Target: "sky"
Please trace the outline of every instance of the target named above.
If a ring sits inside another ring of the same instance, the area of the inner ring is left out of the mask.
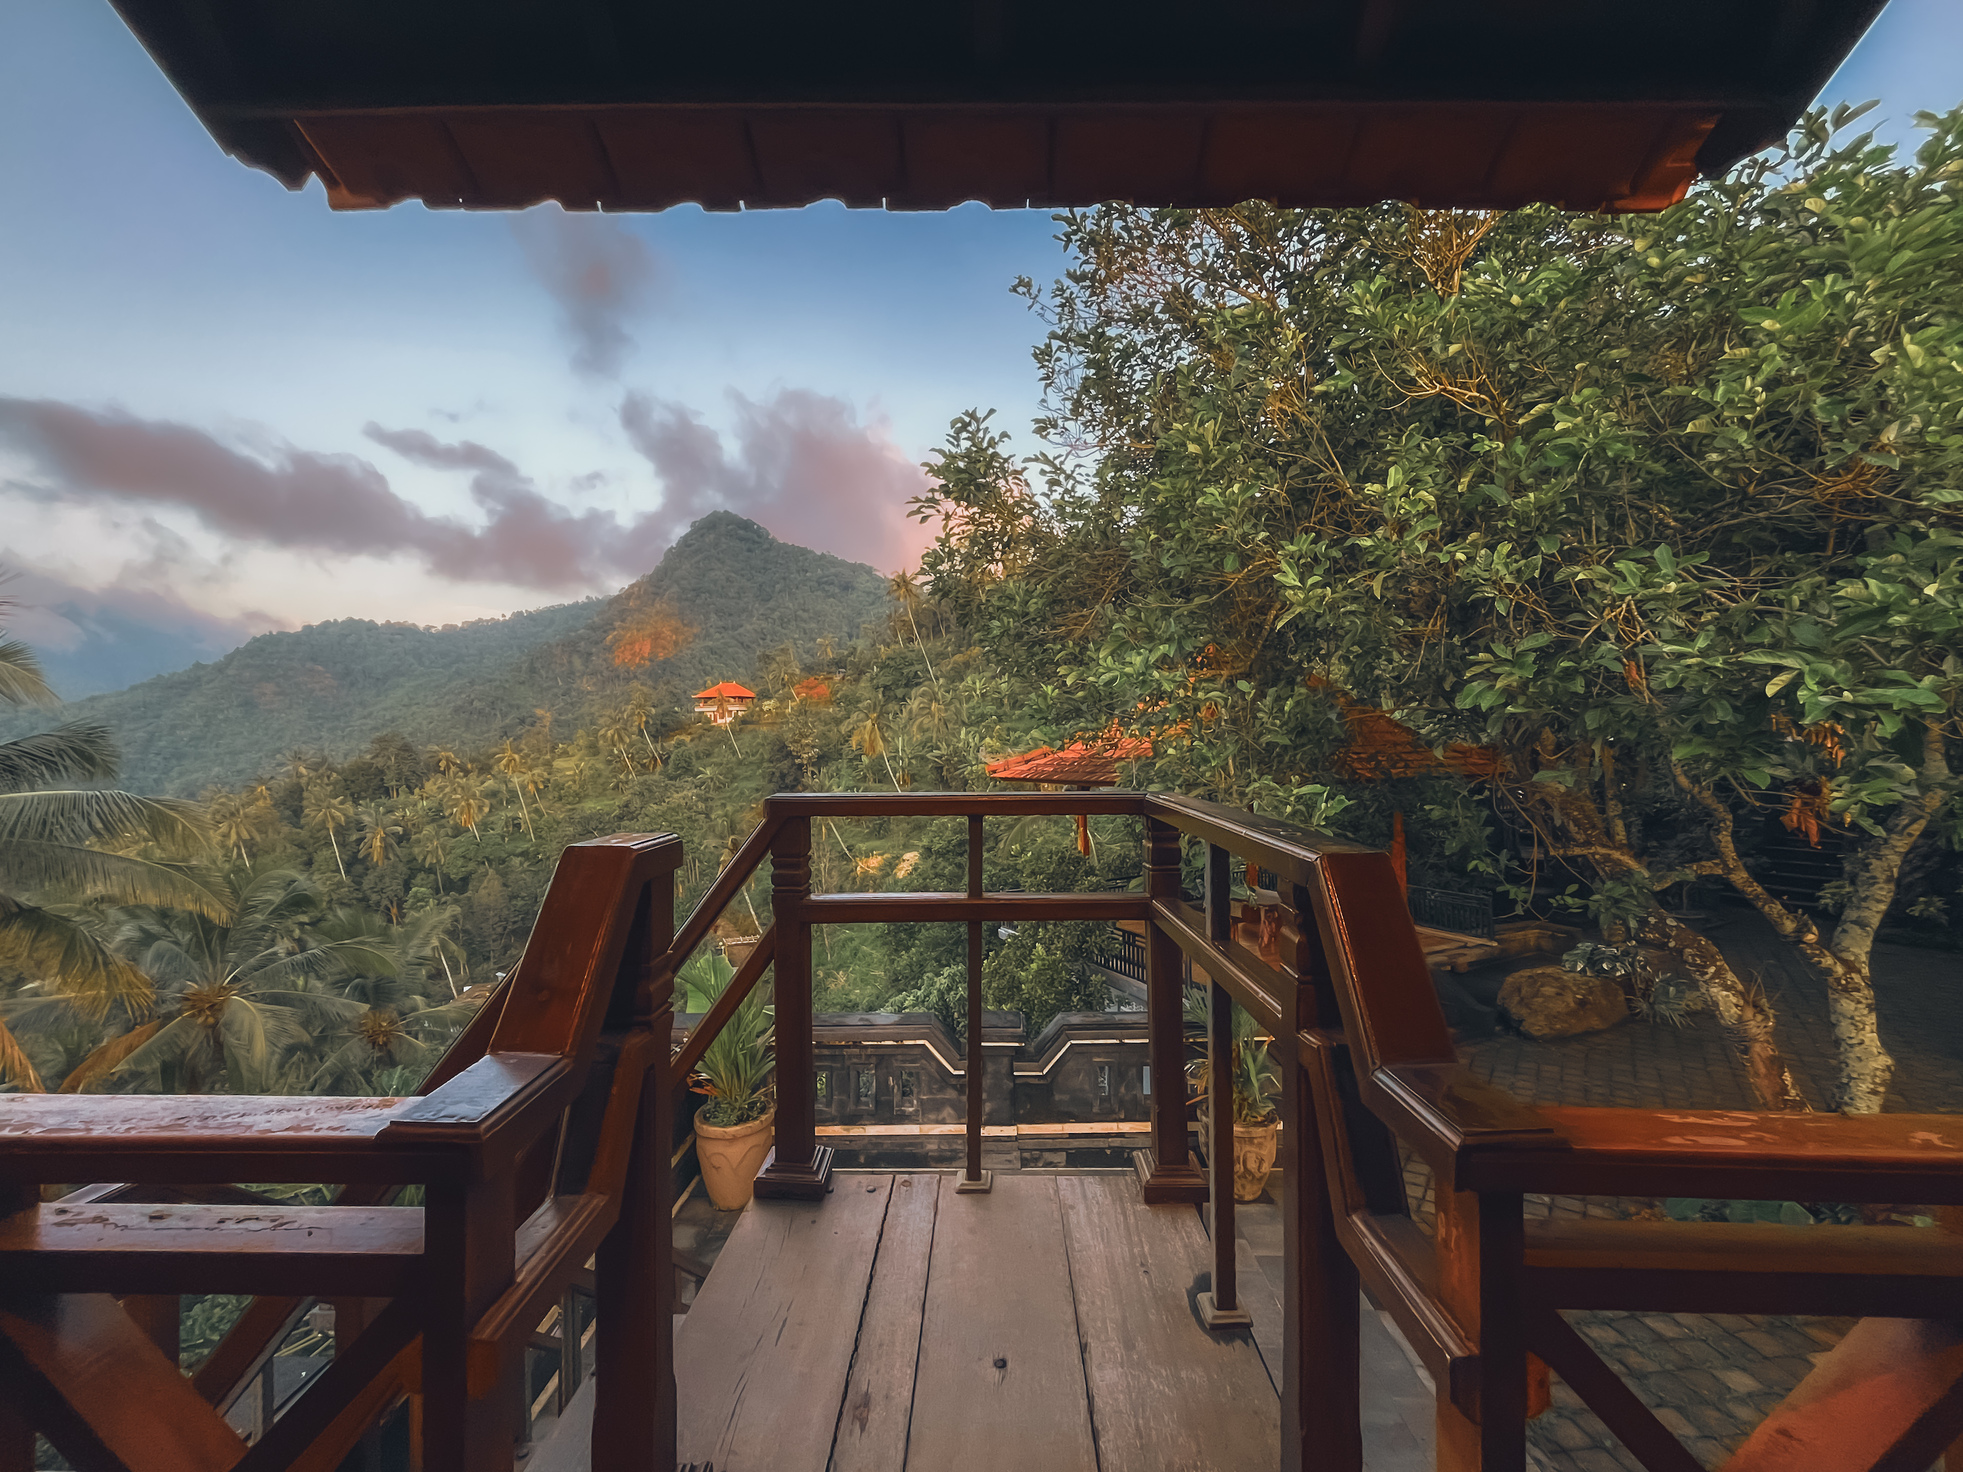
[[[1065,265],[1049,214],[966,207],[943,214],[849,211],[839,205],[736,214],[565,215],[554,206],[513,214],[395,209],[332,214],[317,183],[295,193],[223,155],[104,0],[3,0],[0,18],[0,550],[9,629],[40,649],[68,696],[218,655],[254,633],[347,615],[443,624],[610,591],[645,572],[697,515],[726,505],[794,541],[893,571],[915,561],[927,534],[903,512],[951,418],[970,407],[993,408],[1026,448],[1038,387],[1030,356],[1042,327],[1010,289],[1017,276],[1052,279]],[[1963,101],[1963,5],[1956,0],[1893,0],[1821,100],[1882,100],[1867,122],[1894,141],[1912,139],[1911,114]]]

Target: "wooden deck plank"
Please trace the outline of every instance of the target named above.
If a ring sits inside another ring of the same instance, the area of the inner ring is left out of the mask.
[[[906,1464],[913,1472],[944,1472],[952,1467],[1041,1468],[1046,1472],[1098,1472],[1056,1178],[1001,1174],[988,1194],[950,1195],[937,1215]]]
[[[758,1200],[745,1209],[676,1335],[680,1463],[711,1463],[722,1472],[825,1472],[893,1179],[885,1176],[841,1176],[832,1194],[820,1201]]]
[[[1283,1320],[1278,1288],[1270,1282],[1252,1247],[1245,1237],[1236,1237],[1236,1273],[1238,1293],[1242,1305],[1253,1318],[1252,1335],[1267,1372],[1271,1387],[1278,1390],[1281,1381],[1283,1358]]]
[[[1249,1331],[1211,1333],[1199,1321],[1196,1299],[1212,1255],[1196,1212],[1181,1206],[1145,1206],[1132,1182],[1116,1176],[1088,1175],[1057,1179],[1100,1460],[1110,1468],[1152,1468],[1159,1472],[1237,1472],[1279,1464],[1279,1401]]]
[[[895,1177],[832,1451],[831,1472],[899,1472],[904,1466],[936,1219],[942,1191],[953,1194],[952,1181],[935,1173]]]

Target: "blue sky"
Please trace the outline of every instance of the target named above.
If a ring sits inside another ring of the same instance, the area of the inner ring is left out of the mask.
[[[898,509],[953,414],[979,404],[1019,431],[1034,412],[1036,321],[1008,290],[1016,276],[1052,277],[1063,264],[1046,213],[878,214],[828,205],[795,212],[578,217],[425,211],[331,214],[317,185],[297,194],[223,156],[103,0],[9,0],[0,7],[0,528],[0,562],[15,570],[13,627],[52,652],[77,656],[142,624],[159,647],[207,658],[249,632],[349,614],[440,623],[559,601],[624,583],[701,509],[731,503],[786,537],[894,569],[918,549]],[[1895,0],[1823,97],[1881,100],[1879,130],[1900,139],[1913,112],[1963,100],[1963,7],[1954,0]]]

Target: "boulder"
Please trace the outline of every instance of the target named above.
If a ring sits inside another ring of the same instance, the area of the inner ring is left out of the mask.
[[[1606,1029],[1630,1016],[1624,989],[1615,979],[1571,972],[1550,964],[1515,971],[1505,979],[1498,996],[1499,1007],[1527,1037],[1546,1040]]]

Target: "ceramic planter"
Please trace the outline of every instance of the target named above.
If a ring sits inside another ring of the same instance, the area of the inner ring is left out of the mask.
[[[1250,1202],[1259,1198],[1265,1188],[1277,1154],[1278,1121],[1272,1120],[1264,1124],[1246,1125],[1236,1123],[1234,1127],[1234,1197],[1237,1202]]]
[[[774,1141],[774,1109],[757,1120],[728,1128],[705,1124],[698,1115],[694,1127],[698,1162],[707,1194],[719,1210],[737,1210],[748,1204],[754,1194],[754,1180]],[[1272,1160],[1272,1141],[1269,1153]]]

